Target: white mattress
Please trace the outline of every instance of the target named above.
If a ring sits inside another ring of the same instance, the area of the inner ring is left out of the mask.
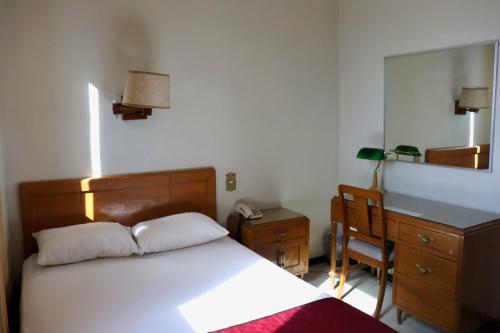
[[[206,332],[242,323],[325,297],[319,290],[283,270],[232,240],[226,237],[215,241],[194,247],[168,252],[133,257],[100,259],[74,264],[51,267],[41,267],[36,264],[36,253],[24,262],[21,304],[22,333],[136,332]]]

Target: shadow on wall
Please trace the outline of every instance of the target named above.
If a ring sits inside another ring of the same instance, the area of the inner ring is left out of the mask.
[[[93,77],[88,77],[88,83],[94,84],[101,94],[100,102],[106,104],[100,109],[104,112],[111,112],[111,106],[110,104],[113,100],[120,101],[122,96],[128,70],[135,70],[154,71],[151,36],[151,32],[148,26],[148,19],[132,11],[129,15],[117,11],[108,21],[104,30],[107,34],[101,37],[101,46],[100,59]],[[101,132],[101,138],[104,133]]]
[[[125,15],[121,12],[116,12],[108,21],[104,30],[109,33],[101,37],[102,49],[96,72],[88,78],[89,90],[90,134],[90,146],[92,170],[92,177],[99,177],[103,174],[112,174],[120,171],[106,168],[106,152],[114,151],[113,143],[135,139],[130,137],[124,138],[116,137],[117,133],[109,130],[105,120],[110,118],[107,113],[111,113],[111,106],[112,102],[121,100],[128,70],[137,70],[154,71],[152,60],[152,49],[151,34],[147,19],[136,13]],[[101,107],[97,107],[97,119],[91,91],[97,92],[97,100]],[[101,160],[101,146],[104,153]],[[110,124],[115,126],[118,124]]]
[[[146,25],[147,20],[138,20],[138,15],[132,15],[128,18],[121,15],[117,15],[111,19],[109,23],[112,39],[109,44],[108,50],[110,54],[111,64],[111,74],[107,77],[116,79],[123,78],[119,82],[113,81],[111,87],[116,87],[117,83],[120,88],[116,91],[122,92],[125,81],[127,71],[131,69],[140,70],[152,70],[152,48],[150,34]]]

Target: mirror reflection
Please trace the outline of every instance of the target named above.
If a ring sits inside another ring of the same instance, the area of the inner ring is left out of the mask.
[[[427,163],[483,170],[490,170],[490,147],[493,128],[494,96],[496,77],[496,64],[497,42],[390,57],[385,59],[385,150],[391,152],[388,158],[418,163]]]

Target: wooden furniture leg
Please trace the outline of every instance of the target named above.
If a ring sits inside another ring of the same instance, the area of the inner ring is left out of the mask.
[[[337,292],[337,298],[340,299],[342,298],[343,290],[349,268],[349,259],[347,255],[347,251],[343,250],[342,270],[340,280]]]
[[[331,226],[331,239],[330,260],[330,270],[329,275],[332,289],[336,288],[335,287],[336,280],[337,262],[337,249],[336,245],[337,239],[337,223],[334,221],[332,221]]]
[[[374,316],[377,320],[379,320],[384,298],[387,280],[387,268],[385,267],[380,270],[380,280],[379,293],[376,307],[375,311]]]
[[[397,323],[400,324],[401,324],[402,320],[402,315],[403,311],[401,309],[397,308]]]

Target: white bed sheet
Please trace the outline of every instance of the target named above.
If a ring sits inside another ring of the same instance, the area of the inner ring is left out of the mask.
[[[51,267],[44,267],[36,265],[36,253],[24,262],[21,304],[21,329],[22,333],[139,332],[206,332],[242,323],[325,297],[321,291],[281,269],[229,238],[225,237],[209,243],[174,251],[122,258],[100,259],[74,264]]]

